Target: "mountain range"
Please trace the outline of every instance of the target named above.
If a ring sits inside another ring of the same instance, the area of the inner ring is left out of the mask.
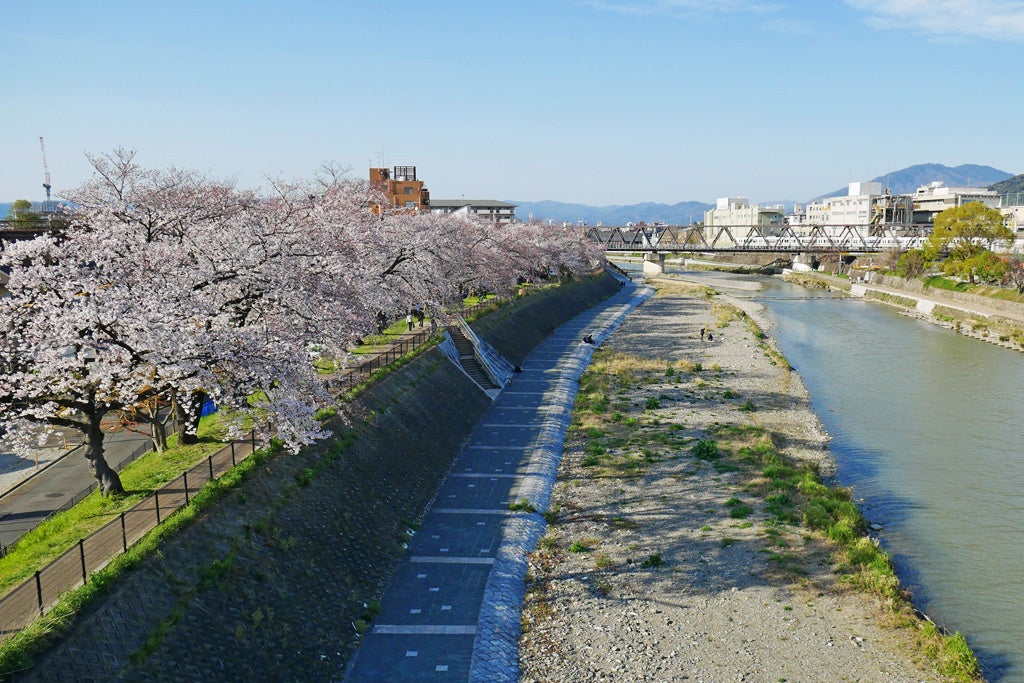
[[[536,219],[575,223],[581,221],[591,225],[624,225],[630,222],[662,222],[674,225],[683,225],[702,220],[704,211],[714,208],[715,204],[691,201],[674,204],[646,203],[627,205],[594,206],[553,201],[530,202],[507,200],[517,205],[516,214],[520,220]],[[1013,174],[987,166],[968,164],[952,167],[933,163],[912,166],[871,179],[882,184],[895,194],[912,194],[920,187],[934,181],[941,181],[950,187],[991,187],[1000,182],[1012,180]],[[819,196],[810,201],[847,194],[849,188],[845,187]],[[797,200],[779,200],[763,203],[773,205],[782,204],[788,214]],[[1024,188],[1020,189],[998,189],[1001,193],[1012,192],[1024,192]]]
[[[520,220],[536,219],[548,221],[576,223],[582,221],[589,225],[622,225],[639,222],[653,223],[661,222],[673,225],[684,225],[703,220],[704,212],[713,208],[715,204],[696,201],[685,201],[673,204],[647,202],[628,205],[596,206],[549,201],[530,202],[508,200],[517,205],[516,214]],[[907,194],[915,192],[917,188],[934,181],[941,181],[950,187],[987,187],[1003,194],[1017,195],[1015,202],[1024,202],[1024,174],[1016,175],[988,166],[969,164],[951,167],[933,163],[912,166],[871,179],[882,184],[895,194]],[[848,188],[841,188],[830,193],[818,196],[813,201],[847,194]],[[764,203],[784,205],[787,213],[792,211],[794,200],[781,200]],[[0,203],[0,219],[6,217],[12,203]]]

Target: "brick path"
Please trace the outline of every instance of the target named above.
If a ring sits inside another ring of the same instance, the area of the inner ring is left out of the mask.
[[[544,532],[545,521],[539,512],[512,511],[509,504],[526,499],[536,511],[547,509],[580,376],[589,362],[595,347],[579,342],[584,334],[592,334],[599,342],[608,336],[632,309],[652,292],[629,287],[562,326],[530,354],[509,386],[504,389],[474,431],[437,496],[431,510],[411,542],[382,599],[382,610],[349,667],[345,679],[349,683],[420,681],[519,681],[518,648],[521,610],[525,588],[526,558]]]

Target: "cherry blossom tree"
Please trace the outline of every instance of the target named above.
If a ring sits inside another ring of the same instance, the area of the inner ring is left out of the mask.
[[[271,181],[269,192],[259,194],[182,169],[156,170],[140,167],[132,151],[118,150],[89,158],[96,172],[88,182],[71,193],[71,222],[58,238],[47,236],[8,246],[0,262],[10,270],[9,296],[0,307],[0,360],[6,372],[0,382],[0,419],[24,448],[40,430],[71,426],[84,434],[91,468],[105,495],[122,492],[121,481],[105,460],[101,424],[119,411],[150,424],[157,449],[165,442],[166,405],[184,416],[182,437],[193,437],[202,403],[209,398],[243,418],[264,434],[278,436],[293,450],[324,434],[313,414],[329,398],[311,363],[308,350],[315,345],[338,359],[372,328],[377,312],[400,312],[415,304],[426,304],[435,313],[455,304],[466,287],[503,293],[532,271],[574,273],[590,268],[598,257],[595,246],[569,227],[494,224],[469,217],[370,211],[382,201],[364,182],[350,180],[332,166],[309,181]]]

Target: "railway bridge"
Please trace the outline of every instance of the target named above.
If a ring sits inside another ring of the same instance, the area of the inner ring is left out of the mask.
[[[665,255],[669,253],[688,252],[712,253],[735,252],[794,253],[794,261],[806,261],[824,254],[846,255],[921,248],[931,231],[931,225],[879,224],[861,225],[830,225],[793,227],[748,225],[730,226],[666,226],[598,227],[587,228],[587,236],[610,252],[642,253],[644,257],[644,273],[659,274],[663,271]]]

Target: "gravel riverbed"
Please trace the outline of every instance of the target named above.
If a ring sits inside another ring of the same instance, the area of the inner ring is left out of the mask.
[[[520,648],[521,680],[529,683],[603,681],[943,681],[932,661],[922,656],[915,625],[900,625],[881,599],[848,587],[839,579],[832,545],[798,526],[770,526],[761,501],[744,487],[744,474],[693,456],[693,442],[720,433],[721,425],[765,429],[785,456],[818,464],[826,476],[832,469],[827,437],[810,409],[808,395],[798,375],[787,368],[769,339],[760,341],[745,319],[748,315],[765,331],[769,327],[758,304],[721,295],[711,297],[666,278],[653,282],[660,292],[637,309],[603,346],[607,349],[691,369],[657,373],[610,398],[610,407],[642,429],[645,424],[670,435],[644,452],[633,469],[594,466],[593,452],[579,433],[568,440],[553,498],[548,533],[531,558]],[[743,310],[722,327],[722,303]],[[607,457],[623,459],[632,446],[626,444]],[[730,514],[739,505],[753,508],[748,516]],[[701,327],[714,333],[713,341],[701,340]]]

